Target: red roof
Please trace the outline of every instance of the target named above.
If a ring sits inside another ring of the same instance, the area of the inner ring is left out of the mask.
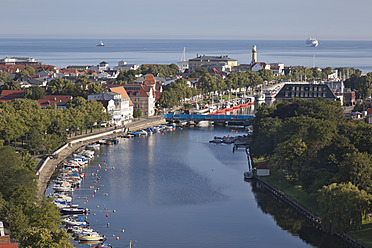
[[[368,108],[367,111],[367,115],[368,115],[372,114],[372,108]]]
[[[145,81],[144,80],[144,85],[155,84],[156,84],[156,82],[154,76],[151,74],[147,74]]]
[[[269,169],[269,168],[266,164],[262,164],[258,166],[256,166],[256,169]]]
[[[40,105],[45,107],[48,106],[52,106],[58,103],[59,102],[67,102],[73,98],[72,96],[66,95],[48,95],[43,99],[39,99],[38,102]]]
[[[113,87],[109,89],[111,92],[115,92],[116,93],[121,94],[122,98],[129,98],[129,106],[134,106],[134,105],[130,98],[129,97],[129,96],[123,86],[119,86],[121,87]]]
[[[22,90],[4,90],[1,92],[0,101],[9,101],[20,98],[24,98],[24,91]]]
[[[18,248],[17,243],[8,243],[6,244],[0,244],[0,248],[17,248],[17,246]]]

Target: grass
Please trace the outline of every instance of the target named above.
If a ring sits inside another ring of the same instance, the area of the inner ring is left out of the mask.
[[[265,177],[268,182],[275,187],[279,189],[291,198],[314,213],[318,215],[319,214],[318,209],[318,207],[315,195],[311,194],[309,194],[299,185],[295,185],[290,182],[285,178],[284,174],[280,174],[278,173],[276,174],[271,174],[270,176],[266,177]]]
[[[363,224],[360,230],[352,231],[348,232],[348,234],[360,241],[371,247],[372,247],[372,218],[368,218],[370,219],[366,221],[363,221]]]
[[[286,179],[284,174],[280,173],[276,173],[264,178],[269,182],[269,183],[280,190],[286,194],[292,199],[296,201],[303,206],[315,214],[319,216],[319,210],[315,194],[309,194],[299,185],[295,185]],[[348,234],[367,245],[372,247],[372,218],[370,217],[369,219],[364,221],[360,230],[352,231],[348,232]],[[268,162],[264,158],[254,159],[253,160],[256,165]]]

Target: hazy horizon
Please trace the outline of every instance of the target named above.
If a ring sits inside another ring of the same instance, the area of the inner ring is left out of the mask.
[[[346,0],[315,0],[311,1],[283,0],[279,2],[274,0],[258,1],[234,0],[227,1],[211,0],[190,0],[183,4],[173,0],[143,0],[139,2],[130,2],[119,0],[100,1],[96,0],[67,0],[61,1],[39,0],[2,0],[0,12],[0,21],[5,24],[1,27],[0,38],[61,38],[96,39],[100,40],[109,39],[207,39],[230,40],[303,40],[311,36],[321,40],[372,40],[372,34],[369,30],[372,17],[369,12],[372,7],[372,0],[357,0],[353,2]]]

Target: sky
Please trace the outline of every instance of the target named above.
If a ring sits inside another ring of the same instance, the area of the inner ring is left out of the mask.
[[[15,37],[36,38],[95,38],[99,39],[118,38],[193,39],[243,39],[300,40],[311,36],[324,40],[372,40],[372,0],[280,0],[189,0],[185,1],[173,0],[8,0],[1,0],[0,7],[0,38],[11,38]]]

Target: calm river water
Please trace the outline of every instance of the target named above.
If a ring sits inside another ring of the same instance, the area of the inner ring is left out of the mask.
[[[86,178],[81,188],[74,192],[74,202],[91,210],[87,218],[93,228],[104,234],[108,238],[107,242],[116,247],[128,247],[129,240],[136,240],[136,246],[141,248],[168,247],[186,248],[193,247],[232,247],[236,248],[255,247],[344,247],[337,240],[318,231],[310,226],[300,217],[284,204],[274,199],[271,195],[260,189],[252,182],[245,182],[242,175],[247,169],[247,158],[244,150],[232,151],[232,145],[214,144],[207,142],[215,136],[244,134],[243,132],[225,128],[210,127],[185,129],[163,134],[155,134],[151,136],[131,139],[120,139],[119,145],[102,147],[97,156],[85,170]]]

